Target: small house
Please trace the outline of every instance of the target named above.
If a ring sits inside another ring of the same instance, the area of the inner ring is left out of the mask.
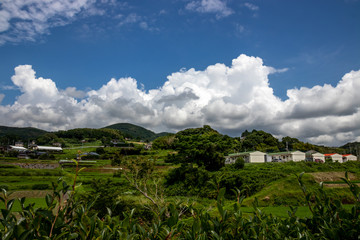
[[[341,155],[343,156],[342,160],[343,158],[343,162],[350,161],[357,161],[357,157],[354,155],[350,154]]]
[[[24,147],[24,143],[20,141],[16,142],[15,141],[15,146],[18,147]]]
[[[238,157],[242,157],[246,163],[264,163],[265,161],[265,153],[258,151],[255,151],[251,152],[245,152],[229,154],[229,155],[225,157],[225,164],[230,164],[235,163],[235,162]]]
[[[337,161],[341,163],[343,162],[343,156],[339,154],[335,153],[332,153],[328,154],[323,154],[325,155],[325,159],[330,159],[335,162]]]
[[[292,152],[283,152],[271,153],[267,153],[267,162],[279,162],[296,161],[300,161],[305,160],[305,153],[300,151],[294,151]]]
[[[313,150],[311,150],[305,153],[306,159],[306,161],[321,162],[325,162],[325,155],[321,153],[319,153]]]

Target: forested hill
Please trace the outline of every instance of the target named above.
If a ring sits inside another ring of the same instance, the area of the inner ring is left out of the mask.
[[[172,148],[176,147],[172,145],[174,138],[184,140],[191,136],[202,135],[205,133],[215,136],[222,135],[208,125],[201,128],[187,129],[178,132],[176,135],[165,132],[161,133],[156,133],[143,127],[128,123],[118,123],[99,129],[80,128],[63,131],[52,132],[30,127],[23,128],[0,126],[0,144],[8,144],[17,141],[24,141],[35,140],[40,144],[47,144],[50,142],[62,142],[60,138],[73,138],[80,139],[91,138],[100,140],[104,137],[122,140],[125,137],[138,140],[151,141],[160,138],[154,142],[156,147],[163,148]],[[246,131],[240,136],[232,138],[227,136],[226,140],[232,142],[228,147],[235,151],[252,151],[256,150],[266,152],[290,151],[295,150],[305,151],[312,150],[324,153],[331,153],[336,152],[341,154],[350,153],[356,155],[360,153],[360,142],[348,143],[338,148],[315,145],[303,142],[298,139],[287,136],[281,139],[275,138],[272,134],[259,130]],[[217,142],[213,139],[209,139],[214,143]]]
[[[48,133],[47,131],[35,128],[29,127],[22,128],[14,127],[0,126],[0,137],[7,136],[12,136],[20,138],[18,139],[29,140],[34,139],[44,134]]]
[[[117,123],[119,124],[115,124],[108,126],[104,127],[106,128],[115,129],[121,131],[124,136],[130,138],[132,138],[142,140],[148,140],[150,141],[155,139],[160,136],[164,136],[169,134],[165,132],[157,134],[150,130],[143,128],[143,127],[128,123]]]

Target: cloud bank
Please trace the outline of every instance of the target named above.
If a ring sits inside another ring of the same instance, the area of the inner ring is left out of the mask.
[[[352,71],[344,75],[336,86],[326,85],[309,88],[291,89],[287,91],[288,98],[284,101],[277,97],[270,86],[268,76],[273,73],[285,71],[283,69],[277,70],[263,64],[262,58],[241,55],[229,66],[219,63],[209,66],[204,70],[189,69],[176,72],[167,77],[167,81],[160,88],[144,91],[134,78],[112,79],[99,89],[84,92],[70,86],[64,90],[58,89],[54,81],[37,76],[31,65],[21,65],[15,68],[15,73],[11,79],[13,83],[22,92],[14,103],[6,106],[0,104],[0,125],[29,126],[50,130],[67,129],[79,127],[103,127],[110,124],[122,122],[130,122],[158,131],[176,131],[191,127],[197,127],[208,124],[223,133],[238,137],[243,130],[262,129],[276,135],[295,137],[318,144],[336,145],[355,140],[360,141],[360,95],[356,92],[360,87],[360,71]],[[0,93],[0,100],[5,96]]]
[[[30,0],[26,1],[22,0],[2,0],[0,6],[0,46],[6,42],[20,42],[25,40],[30,41],[35,41],[40,36],[44,34],[49,34],[49,29],[53,27],[63,26],[73,21],[81,13],[85,15],[101,15],[105,13],[95,7],[96,0]]]

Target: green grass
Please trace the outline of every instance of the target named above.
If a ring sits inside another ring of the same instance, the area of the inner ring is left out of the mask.
[[[289,217],[289,212],[291,212],[291,211],[290,207],[280,206],[273,206],[271,207],[259,207],[258,209],[263,212],[267,214],[271,214],[274,216],[280,217],[282,218]],[[295,215],[296,216],[300,218],[311,217],[311,212],[308,207],[304,206],[298,206]],[[254,212],[255,211],[253,207],[243,207],[239,208],[245,213],[250,214]]]
[[[35,208],[39,208],[44,207],[45,209],[46,205],[46,202],[44,198],[26,198],[25,202],[25,206],[29,204],[35,203]],[[21,211],[21,209],[20,204],[18,200],[15,200],[12,210],[12,211],[16,212]],[[0,202],[0,209],[4,209],[5,207],[3,202]]]
[[[247,206],[251,206],[256,197],[260,206],[268,206],[291,205],[295,205],[293,206],[301,205],[305,200],[302,192],[300,188],[295,175],[290,175],[290,176],[280,179],[270,183],[259,192],[249,197],[244,200],[243,204]],[[303,174],[303,181],[308,191],[314,191],[319,188],[319,184],[317,184],[312,176],[308,174]]]
[[[343,181],[325,181],[322,183],[327,184],[347,184]],[[360,183],[360,180],[353,180],[350,182],[356,183]]]
[[[4,177],[0,177],[0,179],[1,185],[5,185],[8,186],[10,191],[21,190],[31,190],[33,185],[38,184],[48,184],[50,187],[52,182],[56,182],[59,177],[57,176],[21,176],[23,177],[15,176],[8,176]]]

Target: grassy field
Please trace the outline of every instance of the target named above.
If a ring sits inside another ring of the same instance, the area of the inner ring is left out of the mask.
[[[306,217],[310,215],[308,208],[303,206],[304,202],[304,197],[295,176],[304,171],[303,180],[309,192],[316,192],[319,188],[319,182],[323,182],[327,185],[338,185],[338,188],[325,187],[327,194],[335,198],[340,197],[345,199],[344,203],[351,203],[350,199],[352,198],[350,191],[342,185],[341,177],[345,176],[345,171],[351,171],[350,178],[360,184],[360,170],[351,165],[334,165],[299,163],[267,163],[262,164],[245,164],[245,171],[275,173],[286,173],[281,178],[271,182],[254,194],[246,198],[241,209],[245,215],[253,212],[252,204],[256,198],[259,203],[259,210],[280,217],[288,216],[289,206],[299,206],[296,213],[297,217]],[[73,184],[75,173],[75,164],[69,164],[69,167],[52,169],[27,169],[16,166],[9,167],[5,163],[56,164],[59,159],[74,159],[79,152],[95,152],[97,147],[93,142],[78,146],[74,149],[64,149],[64,154],[54,154],[57,160],[53,161],[45,160],[32,160],[0,159],[0,186],[5,187],[17,197],[26,196],[29,203],[35,203],[35,207],[45,207],[44,196],[51,187],[51,183],[57,181],[61,176],[69,185]],[[86,168],[78,174],[77,184],[81,186],[76,190],[80,193],[85,193],[93,191],[92,187],[95,180],[103,184],[110,182],[120,189],[121,194],[120,198],[126,198],[140,203],[149,201],[131,188],[124,177],[116,173],[119,167],[112,167],[110,159],[99,159],[91,164],[85,164]],[[166,156],[173,150],[153,150],[137,156],[126,156],[122,158],[151,159],[155,161],[155,170],[154,175],[162,177],[166,176],[171,169],[181,166],[165,163]],[[217,211],[216,200],[208,198],[173,196],[165,199],[174,202],[180,201],[193,204],[197,207],[214,213]],[[116,148],[106,148],[106,153],[110,156],[119,149]],[[228,209],[232,209],[233,200],[227,200]],[[15,211],[19,207],[16,202]],[[240,169],[236,174],[242,174]]]
[[[26,198],[25,202],[25,206],[29,204],[34,204],[35,208],[39,208],[46,207],[46,202],[44,198]],[[12,210],[16,212],[21,211],[21,209],[19,201],[16,200],[14,203]],[[4,203],[0,202],[0,209],[3,209],[4,207]]]
[[[275,216],[282,218],[288,217],[291,211],[290,207],[284,206],[272,206],[270,207],[258,207],[258,211]],[[44,198],[26,198],[25,205],[30,204],[35,204],[35,208],[46,208],[46,203]],[[298,206],[296,211],[295,216],[300,218],[311,217],[311,212],[307,206]],[[239,209],[243,212],[244,216],[251,216],[256,210],[252,207],[242,207]],[[207,208],[211,211],[216,212],[215,201],[211,201],[211,204],[205,200],[205,202],[200,200],[202,202],[203,206],[207,205]],[[13,211],[19,211],[21,210],[20,206],[19,201],[16,200],[13,207]],[[344,205],[346,209],[350,209],[353,205]],[[4,208],[4,204],[0,202],[0,209]],[[230,207],[233,204],[229,204]],[[142,200],[146,201],[145,199]]]

